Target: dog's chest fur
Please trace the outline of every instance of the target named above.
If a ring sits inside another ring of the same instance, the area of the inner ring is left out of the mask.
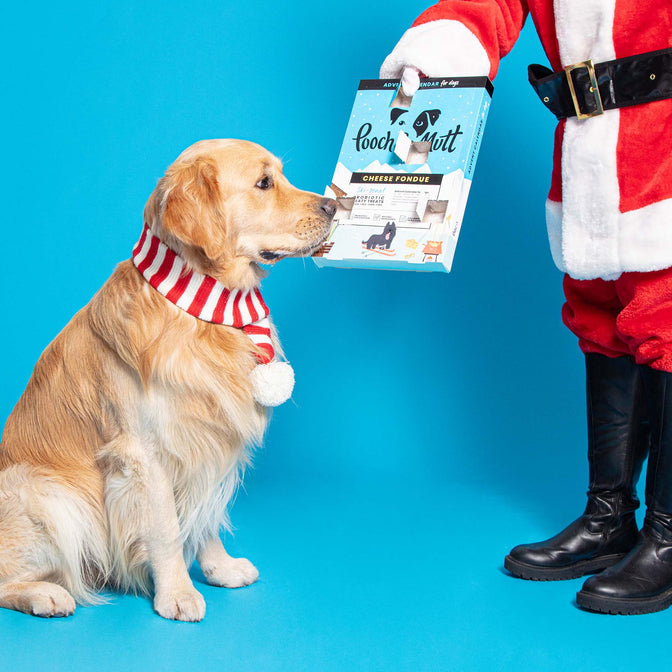
[[[155,447],[160,460],[173,473],[176,480],[187,478],[204,467],[220,474],[227,472],[233,459],[246,461],[246,448],[260,443],[266,426],[267,411],[253,401],[246,378],[248,371],[243,366],[241,373],[232,375],[231,364],[208,362],[199,357],[193,357],[193,344],[172,353],[170,361],[153,375],[137,405],[131,423],[146,443]],[[185,377],[179,374],[187,371],[189,375]]]
[[[267,410],[253,401],[249,373],[256,363],[250,339],[238,329],[202,322],[169,304],[143,281],[138,283],[134,268],[128,277],[135,286],[125,293],[134,299],[114,314],[124,316],[122,321],[111,322],[105,287],[91,305],[90,317],[94,330],[117,355],[110,364],[114,400],[109,411],[109,439],[101,460],[106,482],[108,508],[113,507],[125,485],[125,479],[119,475],[119,463],[125,472],[124,463],[140,465],[151,485],[151,464],[159,464],[173,491],[182,539],[188,555],[197,549],[205,533],[212,533],[221,524],[227,525],[226,506],[249,459],[249,449],[261,442],[267,421]],[[112,282],[123,287],[123,278],[117,278]],[[97,298],[103,310],[98,311]]]
[[[186,554],[191,556],[199,548],[205,535],[215,533],[220,524],[228,527],[227,506],[241,478],[244,467],[248,464],[252,445],[260,443],[266,424],[267,412],[248,398],[232,395],[227,379],[217,376],[223,372],[199,370],[197,384],[190,383],[183,386],[157,381],[150,386],[137,414],[136,421],[145,434],[146,445],[154,446],[156,457],[170,480],[175,497],[175,504]],[[195,371],[201,369],[194,363]]]

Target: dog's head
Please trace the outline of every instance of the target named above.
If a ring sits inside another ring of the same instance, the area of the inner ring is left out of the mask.
[[[264,275],[259,264],[272,263],[283,257],[310,255],[324,240],[336,209],[336,201],[294,188],[283,175],[281,162],[261,146],[242,140],[204,140],[186,149],[168,169],[150,197],[145,208],[144,222],[170,247],[199,272],[213,276],[229,288],[252,289]]]
[[[396,234],[396,227],[395,223],[392,221],[386,223],[384,229],[383,233],[388,239]]]

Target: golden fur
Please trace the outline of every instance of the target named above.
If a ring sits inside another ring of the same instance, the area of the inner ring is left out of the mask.
[[[41,355],[25,391],[7,421],[0,446],[0,605],[43,616],[69,615],[76,604],[96,601],[96,591],[108,583],[123,590],[153,593],[156,612],[167,618],[195,621],[202,619],[206,605],[188,577],[187,566],[195,556],[210,584],[234,587],[253,583],[259,574],[248,560],[228,556],[219,538],[220,525],[227,525],[226,510],[252,446],[261,442],[268,413],[254,401],[248,377],[255,364],[254,345],[239,329],[199,321],[170,303],[145,281],[130,261],[122,262],[89,304],[80,311]],[[264,259],[310,253],[325,237],[335,204],[317,195],[295,189],[282,174],[281,162],[257,145],[232,139],[199,142],[184,151],[161,179],[145,206],[145,223],[196,270],[212,276],[230,288],[249,290],[260,283]]]

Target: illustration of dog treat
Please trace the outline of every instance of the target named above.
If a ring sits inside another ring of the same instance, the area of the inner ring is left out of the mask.
[[[326,193],[337,199],[338,205],[325,246],[314,255],[315,265],[360,268],[450,271],[493,90],[492,83],[485,77],[456,78],[445,77],[423,79],[416,94],[399,102],[400,80],[364,80],[360,83],[332,179]],[[397,255],[393,246],[396,235],[407,250],[419,250],[414,254]],[[438,243],[428,252],[420,253],[419,248],[428,240]]]

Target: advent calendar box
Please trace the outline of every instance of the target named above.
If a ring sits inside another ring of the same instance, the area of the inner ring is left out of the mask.
[[[327,241],[314,255],[315,264],[322,266],[432,271],[450,271],[493,90],[492,84],[487,77],[454,78],[421,79],[420,88],[412,98],[404,96],[398,80],[364,80],[360,83],[332,181],[325,194],[336,199],[338,206]]]

